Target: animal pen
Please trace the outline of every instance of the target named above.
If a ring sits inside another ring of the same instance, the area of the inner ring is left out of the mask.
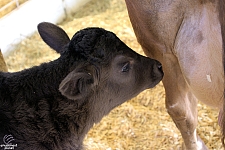
[[[181,149],[182,143],[181,135],[180,134],[172,120],[167,113],[165,106],[165,94],[162,83],[160,83],[153,89],[146,90],[133,99],[114,109],[108,116],[104,117],[102,121],[94,126],[87,135],[85,139],[85,145],[88,150],[140,150],[138,149],[146,150],[153,149],[168,150]],[[144,55],[141,48],[137,42],[136,38],[129,20],[124,0],[91,0],[76,12],[72,15],[68,15],[59,25],[71,36],[77,31],[86,27],[101,27],[113,32],[130,47],[137,52]],[[45,44],[36,31],[31,37],[27,37],[16,47],[14,51],[9,54],[5,55],[5,60],[10,72],[18,71],[45,62],[55,59],[59,56]],[[197,131],[208,147],[209,149],[216,150],[222,149],[222,145],[220,139],[220,129],[217,121],[218,115],[218,111],[208,107],[206,105],[199,103],[198,106],[198,129]],[[5,1],[4,0],[0,2],[0,4]],[[1,8],[6,5],[4,3]],[[0,17],[6,16],[5,14]]]

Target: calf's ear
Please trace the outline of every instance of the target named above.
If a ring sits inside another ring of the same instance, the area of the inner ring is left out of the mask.
[[[38,31],[41,37],[45,43],[57,52],[61,54],[64,46],[70,42],[70,40],[68,36],[65,31],[61,28],[51,23],[47,22],[41,22],[43,23],[39,23],[37,27],[38,29]]]
[[[86,72],[79,72],[73,71],[67,75],[60,84],[59,87],[59,91],[60,91],[62,95],[66,96],[68,99],[72,99],[75,100],[83,98],[87,96],[90,91],[94,81],[92,80],[94,80],[91,74],[90,74]]]

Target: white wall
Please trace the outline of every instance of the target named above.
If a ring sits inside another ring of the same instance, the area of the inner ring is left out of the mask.
[[[45,21],[55,23],[59,23],[65,19],[67,15],[76,12],[79,8],[91,0],[29,0],[18,8],[7,15],[0,19],[0,49],[1,49],[4,56],[8,55],[21,41],[27,37],[32,35],[36,30],[37,28],[37,24],[43,21]]]

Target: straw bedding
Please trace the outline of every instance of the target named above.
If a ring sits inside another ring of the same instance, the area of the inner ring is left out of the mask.
[[[20,5],[25,2],[29,0],[1,0],[0,3],[0,18],[6,15],[15,9]]]
[[[88,150],[143,150],[156,149],[167,150],[180,149],[182,144],[181,136],[165,109],[165,93],[161,82],[153,89],[146,90],[136,97],[115,109],[99,123],[94,126],[85,139],[85,145]],[[115,33],[130,47],[139,53],[144,55],[140,47],[137,42],[130,23],[127,13],[124,0],[93,0],[83,7],[79,12],[72,16],[67,16],[69,18],[59,25],[68,33],[70,37],[77,31],[83,28],[92,26],[102,27]],[[46,46],[37,33],[31,37],[22,42],[14,52],[9,56],[5,58],[9,69],[9,71],[16,71],[46,62],[54,59],[58,57],[56,53]],[[220,132],[217,120],[218,111],[210,108],[202,104],[198,104],[199,118],[198,133],[205,142],[209,149],[222,149],[220,139]]]

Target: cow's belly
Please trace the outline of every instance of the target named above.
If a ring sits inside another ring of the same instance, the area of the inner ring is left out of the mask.
[[[210,106],[220,108],[223,106],[223,99],[224,81],[222,67],[219,71],[218,66],[214,66],[218,68],[210,68],[206,62],[206,64],[197,66],[193,66],[194,69],[190,70],[191,74],[184,74],[185,79],[190,89],[197,99]],[[214,63],[210,64],[213,65],[213,64]]]
[[[183,22],[178,32],[175,42],[174,53],[178,60],[183,76],[192,92],[196,97],[199,100],[208,105],[215,107],[222,107],[223,103],[222,103],[224,87],[224,79],[222,55],[222,44],[221,29],[217,15],[214,10],[214,6],[212,4],[203,6],[200,11],[193,14],[186,18]]]
[[[149,11],[148,4],[144,2],[136,1],[131,3],[129,0],[126,0],[130,18],[138,40],[147,56],[159,60],[163,65],[164,70],[168,68],[172,68],[170,70],[176,71],[182,74],[188,86],[197,99],[208,105],[215,107],[222,107],[223,103],[222,103],[224,87],[224,78],[222,60],[222,51],[221,28],[218,18],[217,9],[213,3],[207,3],[198,7],[193,7],[190,5],[189,12],[186,12],[185,17],[181,21],[179,18],[181,13],[174,13],[177,11],[169,8],[180,8],[178,7],[168,7],[168,11],[164,14],[162,10],[157,12],[160,17],[156,17]],[[166,63],[171,60],[167,59],[167,54],[174,55],[179,66],[179,70],[174,69],[174,66],[170,66]],[[175,78],[170,77],[171,82],[176,81],[179,85],[183,85]],[[176,2],[170,5],[176,6]],[[169,70],[165,75],[171,73]],[[158,18],[155,21],[154,18]],[[170,88],[169,86],[164,88]]]
[[[180,67],[184,78],[192,92],[196,97],[196,98],[204,103],[213,107],[223,107],[222,99],[223,101],[224,81],[224,75],[222,62],[222,46],[221,41],[219,35],[218,38],[203,41],[198,44],[193,44],[194,42],[188,46],[181,49],[177,52],[177,56]]]

